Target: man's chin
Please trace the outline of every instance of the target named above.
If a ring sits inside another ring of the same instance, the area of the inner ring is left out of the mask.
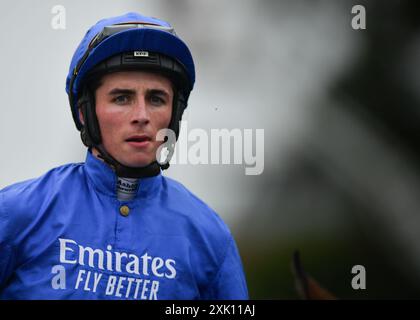
[[[121,161],[120,163],[128,167],[132,167],[136,168],[141,167],[145,167],[152,163],[155,160],[153,159],[132,159],[125,161]]]
[[[157,160],[149,155],[143,154],[138,154],[135,156],[131,154],[126,156],[127,157],[122,157],[114,156],[111,152],[111,156],[121,164],[128,167],[138,168],[141,167],[145,167],[152,163],[153,162]],[[98,157],[99,152],[95,149],[94,148],[93,153],[96,157],[100,159],[100,157]]]

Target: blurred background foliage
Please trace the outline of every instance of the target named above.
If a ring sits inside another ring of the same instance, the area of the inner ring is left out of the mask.
[[[396,299],[420,297],[420,174],[420,5],[414,1],[369,1],[341,1],[342,9],[349,12],[346,22],[351,29],[351,6],[358,4],[365,6],[367,14],[367,29],[355,32],[359,38],[359,54],[347,70],[331,81],[323,98],[311,104],[311,118],[297,143],[289,150],[286,163],[258,185],[255,205],[249,207],[244,218],[235,230],[248,278],[251,297],[258,299],[298,299],[290,267],[294,250],[299,250],[304,269],[321,284],[340,299]],[[353,290],[351,286],[351,268],[358,263],[366,268],[366,290]],[[319,1],[307,1],[307,5],[316,6]],[[277,5],[272,1],[273,9]]]

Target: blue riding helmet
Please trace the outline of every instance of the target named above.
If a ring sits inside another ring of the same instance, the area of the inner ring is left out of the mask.
[[[117,54],[133,51],[149,51],[163,54],[176,60],[184,67],[188,75],[189,79],[190,90],[192,90],[195,80],[195,71],[194,62],[190,51],[186,44],[177,36],[169,23],[159,19],[142,15],[134,12],[131,12],[123,15],[104,19],[99,21],[89,29],[76,50],[72,59],[66,81],[66,91],[71,101],[71,105],[73,116],[76,126],[79,131],[82,126],[78,116],[77,102],[84,78],[89,71],[97,64]],[[106,28],[112,26],[124,26],[138,24],[137,28],[126,29],[104,38],[94,46],[92,45],[96,37]]]

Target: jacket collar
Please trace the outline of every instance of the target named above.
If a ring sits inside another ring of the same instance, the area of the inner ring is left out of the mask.
[[[90,181],[96,190],[106,195],[117,198],[117,176],[110,166],[94,156],[89,150],[88,150],[84,166],[84,169]],[[162,183],[162,175],[161,172],[156,176],[139,179],[139,185],[136,196],[133,201],[139,198],[147,198],[157,193]]]

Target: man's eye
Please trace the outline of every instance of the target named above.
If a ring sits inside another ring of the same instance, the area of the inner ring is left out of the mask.
[[[165,100],[159,96],[155,95],[151,95],[153,96],[150,96],[150,102],[155,105],[161,105],[165,104]]]
[[[122,104],[127,104],[129,101],[129,96],[127,95],[120,95],[122,96],[118,96],[113,99],[113,102],[117,104],[124,105]]]

